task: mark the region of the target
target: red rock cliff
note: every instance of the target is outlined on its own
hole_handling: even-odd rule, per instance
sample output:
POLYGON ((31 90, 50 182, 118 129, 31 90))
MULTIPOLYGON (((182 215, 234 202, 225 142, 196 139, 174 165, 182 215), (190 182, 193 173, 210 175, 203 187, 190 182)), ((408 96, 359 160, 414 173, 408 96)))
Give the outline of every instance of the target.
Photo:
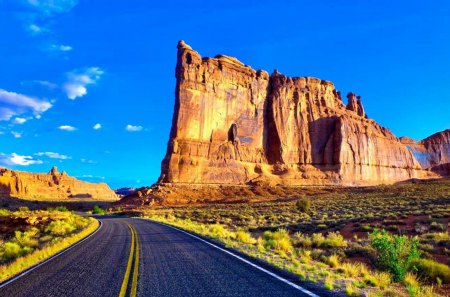
POLYGON ((437 175, 424 169, 407 147, 388 130, 366 116, 360 97, 349 92, 347 106, 342 102, 341 95, 331 82, 309 77, 287 77, 276 71, 271 75, 264 71, 256 71, 234 58, 221 55, 211 58, 203 58, 182 41, 178 45, 178 56, 176 72, 175 110, 167 153, 163 161, 160 182, 214 184, 242 184, 254 182, 293 185, 320 184, 343 184, 350 185, 388 183, 414 178, 432 177, 437 175))
POLYGON ((81 181, 67 175, 65 172, 59 173, 56 167, 53 167, 51 171, 47 174, 35 173, 16 171, 4 168, 0 168, 0 196, 8 196, 27 199, 49 200, 53 200, 73 198, 86 198, 99 199, 114 200, 118 199, 115 193, 104 183, 95 184, 81 181))

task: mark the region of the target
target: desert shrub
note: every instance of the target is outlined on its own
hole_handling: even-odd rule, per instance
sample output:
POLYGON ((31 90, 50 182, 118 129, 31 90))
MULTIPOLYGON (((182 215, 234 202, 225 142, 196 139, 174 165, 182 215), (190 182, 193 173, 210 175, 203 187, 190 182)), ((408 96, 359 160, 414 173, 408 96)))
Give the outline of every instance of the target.
POLYGON ((283 229, 280 229, 279 231, 273 232, 268 231, 264 232, 263 237, 264 241, 264 245, 266 249, 273 249, 284 252, 288 252, 288 253, 292 252, 293 248, 289 235, 287 231, 283 229))
POLYGON ((11 260, 16 259, 16 258, 21 256, 27 252, 17 243, 11 242, 6 242, 1 246, 0 251, 0 257, 2 262, 11 260))
POLYGON ((219 239, 224 239, 230 237, 230 232, 224 228, 224 226, 220 224, 213 224, 209 226, 208 230, 209 236, 219 239))
POLYGON ((420 284, 417 279, 416 276, 410 273, 407 273, 404 278, 403 283, 405 286, 407 290, 409 295, 413 297, 418 295, 420 291, 420 284))
POLYGON ((314 246, 324 248, 332 248, 347 247, 348 243, 347 242, 339 232, 331 232, 326 236, 325 236, 321 233, 314 233, 311 240, 314 246))
POLYGON ((312 235, 312 242, 314 246, 318 247, 323 246, 324 242, 325 242, 325 238, 323 234, 321 233, 315 233, 313 234, 312 235))
POLYGON ((252 244, 256 243, 256 240, 247 232, 241 230, 236 232, 236 240, 243 243, 252 244))
POLYGON ((348 243, 347 242, 339 232, 330 232, 326 237, 325 242, 322 244, 326 247, 347 247, 348 243))
POLYGON ((334 280, 331 276, 327 276, 324 281, 324 287, 328 290, 333 290, 334 288, 334 280))
POLYGON ((357 289, 355 285, 351 283, 347 283, 345 289, 345 294, 348 296, 358 296, 360 295, 360 291, 357 289))
POLYGON ((296 232, 294 235, 295 244, 304 248, 309 248, 311 247, 313 243, 311 237, 310 237, 307 235, 303 234, 300 232, 296 232))
POLYGON ((430 281, 439 282, 438 279, 444 284, 450 283, 450 267, 444 264, 438 263, 432 260, 424 259, 418 259, 413 262, 413 264, 419 275, 430 281))
POLYGON ((77 230, 86 228, 90 223, 90 222, 89 218, 78 216, 73 216, 71 220, 72 224, 73 223, 77 230))
POLYGON ((443 241, 450 240, 450 236, 449 233, 445 232, 437 232, 433 233, 428 233, 423 235, 422 237, 423 237, 426 239, 434 241, 443 241))
POLYGON ((361 270, 361 268, 359 264, 347 263, 342 263, 338 269, 339 272, 344 274, 346 276, 351 277, 355 277, 359 275, 361 270))
POLYGON ((325 263, 329 265, 329 266, 333 268, 337 268, 339 266, 340 262, 339 256, 335 254, 333 254, 326 259, 325 263))
POLYGON ((387 288, 390 284, 391 282, 391 278, 390 274, 383 272, 371 272, 364 277, 364 281, 369 285, 375 287, 383 289, 387 288))
POLYGON ((19 231, 15 231, 15 233, 14 237, 12 241, 18 244, 22 247, 34 248, 38 246, 39 244, 37 239, 35 239, 35 236, 39 233, 39 229, 35 228, 23 232, 19 231))
POLYGON ((103 215, 107 212, 99 206, 97 205, 95 205, 92 211, 93 214, 103 215))
POLYGON ((77 229, 76 228, 71 222, 70 222, 66 220, 55 220, 50 223, 45 229, 45 231, 51 233, 52 235, 63 236, 77 229))
POLYGON ((310 208, 310 201, 304 196, 300 198, 296 201, 296 208, 301 212, 307 212, 310 208))
POLYGON ((418 242, 417 238, 411 238, 406 236, 392 235, 384 230, 376 230, 370 234, 371 245, 378 252, 378 263, 381 268, 389 272, 393 275, 394 281, 402 281, 404 278, 406 273, 412 266, 413 261, 419 258, 420 254, 418 248, 418 242))

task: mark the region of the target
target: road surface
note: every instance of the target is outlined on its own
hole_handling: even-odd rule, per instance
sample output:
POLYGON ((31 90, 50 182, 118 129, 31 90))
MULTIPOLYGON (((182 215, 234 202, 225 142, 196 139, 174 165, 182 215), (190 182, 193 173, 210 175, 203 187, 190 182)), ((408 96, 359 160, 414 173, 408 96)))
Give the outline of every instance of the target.
POLYGON ((274 276, 260 270, 225 252, 183 232, 161 224, 145 220, 115 217, 100 218, 102 226, 95 234, 80 244, 0 289, 0 296, 151 296, 189 297, 214 296, 309 296, 298 289, 274 276))

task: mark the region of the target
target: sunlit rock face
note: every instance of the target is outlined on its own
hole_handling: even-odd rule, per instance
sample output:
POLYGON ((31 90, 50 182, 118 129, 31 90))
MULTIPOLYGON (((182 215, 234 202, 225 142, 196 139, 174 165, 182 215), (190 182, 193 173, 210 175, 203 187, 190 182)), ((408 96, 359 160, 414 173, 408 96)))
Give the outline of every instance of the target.
POLYGON ((203 58, 182 40, 178 45, 178 55, 176 73, 175 109, 167 153, 163 161, 160 182, 203 184, 237 184, 260 183, 294 185, 357 185, 389 183, 415 178, 437 177, 435 173, 425 170, 414 156, 413 152, 389 131, 367 117, 360 97, 353 93, 347 94, 348 104, 344 104, 338 91, 331 82, 310 77, 288 77, 275 70, 270 76, 266 71, 255 70, 232 57, 220 55, 213 58, 203 58))
POLYGON ((78 180, 69 176, 64 172, 60 173, 54 166, 49 173, 34 173, 11 170, 6 168, 0 168, 0 196, 14 197, 26 199, 54 200, 76 198, 102 199, 111 200, 118 199, 115 193, 104 183, 90 183, 78 180))

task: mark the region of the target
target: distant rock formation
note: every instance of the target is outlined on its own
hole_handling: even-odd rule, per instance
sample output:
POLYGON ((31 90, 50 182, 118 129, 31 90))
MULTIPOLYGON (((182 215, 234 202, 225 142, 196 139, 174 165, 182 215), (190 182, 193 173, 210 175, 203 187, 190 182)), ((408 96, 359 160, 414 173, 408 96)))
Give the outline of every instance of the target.
POLYGON ((204 58, 181 40, 178 45, 178 56, 176 70, 175 108, 167 152, 163 161, 159 183, 209 184, 253 184, 258 183, 292 185, 365 185, 397 182, 409 179, 437 177, 444 172, 434 168, 449 160, 448 137, 437 137, 422 141, 431 161, 427 165, 418 161, 413 152, 388 130, 367 117, 360 97, 353 93, 347 94, 348 104, 344 105, 340 94, 331 82, 311 77, 288 77, 276 71, 270 75, 265 71, 253 69, 232 57, 219 55, 214 58, 204 58))
POLYGON ((114 191, 119 198, 122 197, 124 197, 132 194, 136 192, 136 188, 125 187, 123 188, 115 189, 114 191))
POLYGON ((94 184, 78 180, 75 178, 68 176, 66 172, 59 173, 57 167, 53 167, 49 173, 32 173, 12 170, 5 168, 0 168, 0 196, 15 197, 25 199, 54 200, 76 198, 85 198, 111 200, 117 200, 116 194, 109 188, 107 184, 103 183, 94 184))
POLYGON ((406 137, 401 137, 400 139, 410 150, 421 165, 422 167, 442 176, 450 176, 450 128, 444 131, 436 133, 420 141, 416 141, 406 137))

